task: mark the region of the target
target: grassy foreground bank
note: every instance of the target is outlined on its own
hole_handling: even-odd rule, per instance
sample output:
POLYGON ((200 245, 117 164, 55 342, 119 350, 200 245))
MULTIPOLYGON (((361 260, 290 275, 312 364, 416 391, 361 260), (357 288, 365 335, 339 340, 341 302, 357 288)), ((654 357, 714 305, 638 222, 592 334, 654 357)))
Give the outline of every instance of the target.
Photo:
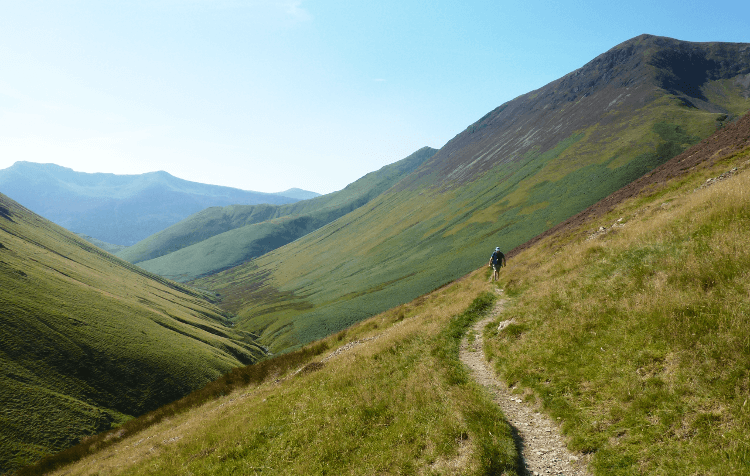
POLYGON ((259 383, 238 386, 226 395, 217 392, 214 398, 197 407, 168 417, 130 436, 109 436, 118 441, 53 474, 82 475, 105 474, 212 474, 518 474, 518 459, 509 427, 498 409, 478 386, 471 381, 458 358, 458 345, 467 327, 491 308, 495 297, 488 292, 484 270, 407 304, 393 309, 315 344, 318 349, 291 369, 280 368, 259 383))
POLYGON ((590 453, 592 470, 597 474, 683 474, 750 475, 750 233, 750 174, 747 170, 750 152, 746 150, 652 193, 626 202, 591 227, 592 235, 549 240, 516 256, 501 279, 508 294, 514 297, 498 320, 515 320, 499 334, 496 326, 487 326, 486 351, 493 356, 498 372, 509 382, 525 389, 527 400, 537 400, 551 415, 560 419, 571 449, 590 453), (704 188, 706 180, 738 167, 731 177, 704 188))

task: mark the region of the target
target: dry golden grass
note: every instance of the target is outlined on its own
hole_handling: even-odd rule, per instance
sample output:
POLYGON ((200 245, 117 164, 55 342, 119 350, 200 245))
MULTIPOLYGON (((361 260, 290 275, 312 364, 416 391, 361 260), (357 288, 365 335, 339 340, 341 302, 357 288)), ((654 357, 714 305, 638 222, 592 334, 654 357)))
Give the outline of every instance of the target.
POLYGON ((561 418, 572 448, 593 453, 593 469, 600 474, 660 473, 665 474, 748 474, 750 463, 750 414, 746 403, 750 389, 750 237, 750 173, 746 173, 748 154, 748 150, 708 170, 642 198, 624 203, 593 228, 606 227, 605 232, 554 242, 549 240, 516 256, 503 277, 507 292, 516 300, 499 319, 516 318, 516 324, 488 336, 489 348, 502 375, 528 389, 555 416, 561 418), (696 191, 707 177, 716 176, 736 165, 740 174, 696 191))

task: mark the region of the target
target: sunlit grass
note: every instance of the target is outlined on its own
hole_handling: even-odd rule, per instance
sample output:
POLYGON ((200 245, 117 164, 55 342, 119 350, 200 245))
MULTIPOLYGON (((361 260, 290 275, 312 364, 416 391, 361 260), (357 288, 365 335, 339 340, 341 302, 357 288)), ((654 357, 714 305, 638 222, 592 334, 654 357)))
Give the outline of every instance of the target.
POLYGON ((560 418, 572 449, 593 454, 592 465, 598 474, 746 474, 750 473, 750 411, 747 403, 750 392, 750 234, 750 176, 747 172, 693 193, 707 175, 717 175, 749 159, 747 152, 649 197, 627 202, 601 220, 601 225, 609 227, 621 216, 625 225, 593 239, 574 241, 554 247, 544 243, 515 257, 503 277, 505 288, 515 301, 499 319, 515 318, 517 324, 499 333, 490 331, 486 345, 500 373, 510 382, 526 387, 554 417, 560 418))

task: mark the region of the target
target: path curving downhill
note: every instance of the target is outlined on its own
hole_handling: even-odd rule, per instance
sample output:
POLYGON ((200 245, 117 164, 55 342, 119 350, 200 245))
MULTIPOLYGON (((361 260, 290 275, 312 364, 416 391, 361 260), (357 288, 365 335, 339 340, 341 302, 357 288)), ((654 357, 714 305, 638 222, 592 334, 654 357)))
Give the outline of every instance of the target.
MULTIPOLYGON (((468 367, 473 378, 480 384, 489 390, 494 400, 501 408, 512 428, 517 447, 521 456, 521 461, 526 475, 562 475, 589 476, 580 457, 573 454, 567 449, 559 432, 559 428, 545 415, 540 413, 511 392, 504 382, 499 380, 485 358, 483 347, 483 328, 500 313, 506 301, 500 297, 489 316, 476 323, 470 331, 476 336, 471 344, 465 336, 460 347, 460 359, 468 367)), ((504 321, 501 326, 507 325, 510 321, 504 321)))

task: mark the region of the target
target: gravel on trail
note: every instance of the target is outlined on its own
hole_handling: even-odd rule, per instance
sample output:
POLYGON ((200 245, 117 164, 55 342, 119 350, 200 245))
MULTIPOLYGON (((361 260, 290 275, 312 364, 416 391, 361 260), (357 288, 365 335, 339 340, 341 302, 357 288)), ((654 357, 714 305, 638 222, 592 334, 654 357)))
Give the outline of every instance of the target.
MULTIPOLYGON (((498 378, 485 358, 483 347, 483 329, 490 322, 495 319, 506 301, 500 298, 490 315, 476 323, 469 332, 476 335, 472 343, 464 336, 460 350, 460 359, 468 367, 473 378, 490 392, 494 400, 501 408, 512 428, 516 443, 526 475, 564 475, 589 476, 584 464, 585 456, 575 455, 567 449, 558 427, 550 418, 522 400, 498 378)), ((499 325, 503 327, 510 321, 505 321, 499 325)))

